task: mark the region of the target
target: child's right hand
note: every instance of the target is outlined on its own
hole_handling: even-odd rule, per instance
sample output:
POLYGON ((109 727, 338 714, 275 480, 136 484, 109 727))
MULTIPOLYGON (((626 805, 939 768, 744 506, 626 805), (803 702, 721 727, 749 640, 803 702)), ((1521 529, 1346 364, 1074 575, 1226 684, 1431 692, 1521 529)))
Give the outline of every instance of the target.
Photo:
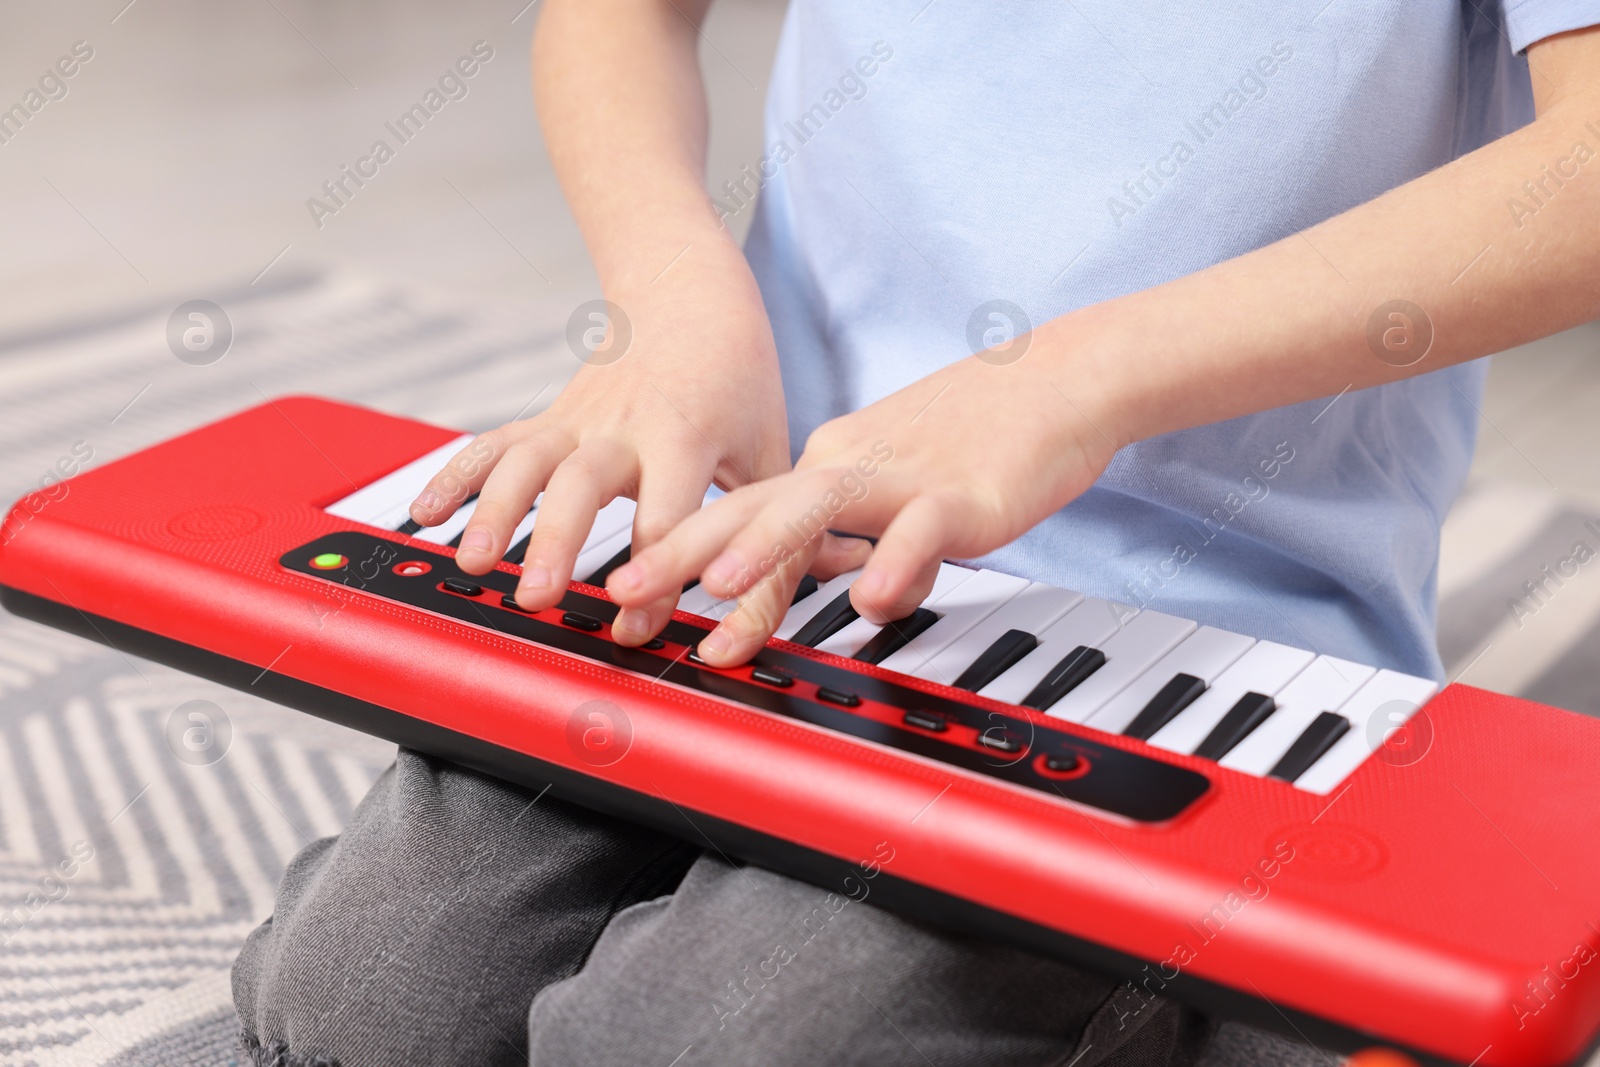
MULTIPOLYGON (((444 522, 473 491, 481 496, 461 539, 456 561, 467 573, 485 574, 503 557, 515 527, 544 491, 516 594, 519 605, 535 610, 554 606, 566 591, 576 557, 600 508, 620 495, 638 500, 633 542, 635 552, 655 542, 698 508, 711 482, 729 489, 785 471, 790 467, 786 416, 774 342, 757 289, 742 260, 728 261, 715 250, 691 251, 657 282, 611 297, 631 320, 632 342, 615 362, 584 365, 547 410, 480 435, 431 480, 411 508, 412 518, 427 527, 444 522)), ((637 645, 665 626, 678 599, 671 595, 622 612, 612 629, 618 642, 637 645)), ((824 570, 843 551, 838 569, 856 565, 864 545, 836 546, 819 563, 824 570)), ((755 604, 750 609, 770 613, 772 606, 755 604)))

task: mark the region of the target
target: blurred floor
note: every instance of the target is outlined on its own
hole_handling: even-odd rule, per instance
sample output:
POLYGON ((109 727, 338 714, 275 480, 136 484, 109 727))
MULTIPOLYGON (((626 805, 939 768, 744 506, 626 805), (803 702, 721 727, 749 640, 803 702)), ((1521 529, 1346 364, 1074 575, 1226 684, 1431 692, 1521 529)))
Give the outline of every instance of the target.
MULTIPOLYGON (((250 0, 222 5, 189 0, 100 0, 7 5, 0 41, 0 107, 8 107, 80 39, 94 50, 58 100, 48 103, 0 151, 0 334, 23 322, 71 316, 159 296, 198 297, 221 283, 312 263, 335 263, 433 288, 497 299, 533 315, 567 312, 595 282, 580 240, 550 170, 531 105, 528 44, 538 7, 523 0, 315 4, 300 0, 250 0), (494 56, 410 143, 401 146, 384 130, 480 40, 494 56), (397 145, 396 157, 318 229, 305 203, 381 137, 397 145)), ((723 0, 704 29, 702 51, 713 115, 710 174, 732 176, 758 143, 763 89, 783 7, 778 2, 723 0)))

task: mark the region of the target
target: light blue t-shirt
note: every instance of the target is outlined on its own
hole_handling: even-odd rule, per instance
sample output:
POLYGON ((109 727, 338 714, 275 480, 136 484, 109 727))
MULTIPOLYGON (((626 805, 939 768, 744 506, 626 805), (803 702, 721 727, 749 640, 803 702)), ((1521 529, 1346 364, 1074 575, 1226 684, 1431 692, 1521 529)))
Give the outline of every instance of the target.
MULTIPOLYGON (((779 47, 767 106, 766 153, 718 191, 724 212, 756 211, 746 246, 775 329, 796 452, 820 422, 866 405, 994 341, 1005 320, 1004 300, 1034 323, 1188 274, 1280 239, 1370 199, 1526 123, 1533 113, 1524 47, 1553 33, 1600 22, 1600 0, 1290 0, 1132 4, 1119 0, 897 0, 793 0, 779 47)), ((1156 438, 1123 449, 1091 491, 981 563, 1034 579, 1363 662, 1439 676, 1433 624, 1440 524, 1470 465, 1485 368, 1482 362, 1156 438)), ((1136 374, 1162 374, 1162 336, 1151 336, 1136 374)), ((1440 261, 1446 279, 1468 264, 1440 261)))

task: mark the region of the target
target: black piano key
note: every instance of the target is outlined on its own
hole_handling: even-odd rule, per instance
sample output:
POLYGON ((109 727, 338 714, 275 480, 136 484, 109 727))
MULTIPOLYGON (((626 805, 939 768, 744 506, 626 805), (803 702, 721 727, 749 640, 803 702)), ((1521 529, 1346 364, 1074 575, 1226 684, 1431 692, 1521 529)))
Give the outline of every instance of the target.
POLYGON ((1277 706, 1271 697, 1258 693, 1250 692, 1242 696, 1222 718, 1195 751, 1196 756, 1215 761, 1220 760, 1226 755, 1275 711, 1277 706))
POLYGON ((1021 702, 1023 706, 1046 711, 1104 665, 1108 661, 1102 651, 1086 646, 1078 646, 1058 663, 1021 702))
POLYGON ((791 639, 794 643, 813 648, 858 618, 859 614, 851 604, 849 590, 841 593, 800 628, 791 639))
MULTIPOLYGON (((396 531, 411 537, 425 528, 409 516, 396 531)), ((476 500, 479 494, 473 493, 458 506, 463 506, 476 500)))
POLYGON ((1334 745, 1350 728, 1349 720, 1335 713, 1325 711, 1320 714, 1295 741, 1276 765, 1268 772, 1268 776, 1292 782, 1304 773, 1334 745))
POLYGON ((612 571, 626 563, 631 559, 631 542, 609 559, 597 569, 581 580, 590 585, 600 587, 604 587, 607 578, 612 571))
POLYGON ((791 600, 791 607, 815 593, 819 587, 819 582, 817 578, 811 575, 803 575, 791 600))
POLYGON ((1000 636, 973 661, 953 683, 952 687, 976 693, 989 684, 1037 648, 1038 642, 1035 635, 1018 629, 1010 629, 1000 636))
POLYGON ((928 609, 919 607, 910 616, 886 624, 852 657, 857 661, 875 665, 903 647, 938 621, 940 616, 928 609))
POLYGON ((1201 678, 1179 672, 1147 704, 1124 730, 1123 735, 1146 741, 1207 690, 1207 685, 1201 678))

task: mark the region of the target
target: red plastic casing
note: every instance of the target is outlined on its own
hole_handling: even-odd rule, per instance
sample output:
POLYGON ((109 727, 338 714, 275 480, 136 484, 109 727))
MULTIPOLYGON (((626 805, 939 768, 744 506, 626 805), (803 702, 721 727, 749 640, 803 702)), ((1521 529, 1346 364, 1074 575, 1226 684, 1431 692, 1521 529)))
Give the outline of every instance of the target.
MULTIPOLYGON (((0 549, 0 584, 338 692, 850 862, 891 853, 894 876, 1123 953, 1440 1058, 1487 1067, 1551 1067, 1573 1061, 1593 1044, 1600 1014, 1600 721, 1455 684, 1422 710, 1432 731, 1425 756, 1409 761, 1372 758, 1328 798, 1051 719, 1041 722, 1205 773, 1213 789, 1175 821, 1139 826, 995 781, 351 591, 280 568, 280 554, 329 531, 358 528, 321 508, 456 436, 458 432, 322 399, 292 396, 267 403, 75 477, 51 495, 29 494, 9 514, 0 549), (570 710, 602 694, 630 716, 634 740, 625 758, 599 769, 577 758, 564 736, 570 710)), ((943 687, 894 676, 900 683, 955 696, 943 687)))

